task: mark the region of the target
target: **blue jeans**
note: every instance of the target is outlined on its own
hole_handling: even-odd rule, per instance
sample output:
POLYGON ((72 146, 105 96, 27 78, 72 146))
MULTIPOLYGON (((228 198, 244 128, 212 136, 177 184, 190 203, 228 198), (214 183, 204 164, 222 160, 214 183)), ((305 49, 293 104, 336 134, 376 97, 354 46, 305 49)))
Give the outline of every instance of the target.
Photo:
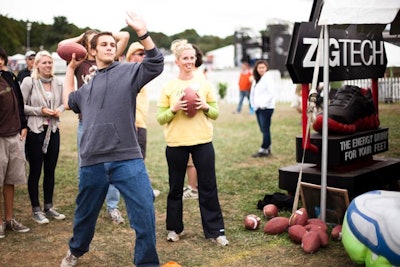
POLYGON ((81 160, 80 153, 80 142, 82 137, 83 127, 82 122, 83 121, 79 120, 77 132, 77 144, 78 160, 78 179, 79 177, 79 173, 81 160))
POLYGON ((271 132, 270 134, 271 119, 274 109, 257 109, 256 112, 257 121, 261 132, 263 136, 263 140, 262 143, 261 148, 266 149, 270 148, 271 142, 271 132))
POLYGON ((79 190, 76 200, 76 206, 73 224, 73 235, 69 242, 69 246, 72 254, 79 257, 89 251, 89 246, 93 238, 95 231, 96 222, 100 212, 110 184, 113 184, 121 193, 125 200, 127 212, 130 223, 130 227, 135 230, 136 237, 133 263, 137 266, 159 266, 159 261, 156 249, 155 219, 152 188, 143 159, 134 159, 125 161, 109 162, 89 166, 81 167, 80 171, 79 190))
MULTIPOLYGON (((106 198, 107 207, 107 211, 108 211, 112 209, 117 209, 120 198, 120 193, 116 187, 110 184, 106 198)), ((77 141, 78 161, 78 173, 79 171, 81 161, 80 152, 80 141, 82 137, 82 128, 83 130, 82 120, 79 120, 79 122, 77 132, 77 141)))
POLYGON ((241 112, 244 99, 246 97, 249 104, 249 109, 251 114, 255 113, 254 112, 252 106, 251 108, 250 99, 250 91, 239 91, 239 100, 237 108, 237 113, 239 113, 241 112))
POLYGON ((120 193, 118 189, 112 184, 110 184, 108 190, 106 197, 107 212, 113 209, 118 209, 118 205, 120 198, 120 193))

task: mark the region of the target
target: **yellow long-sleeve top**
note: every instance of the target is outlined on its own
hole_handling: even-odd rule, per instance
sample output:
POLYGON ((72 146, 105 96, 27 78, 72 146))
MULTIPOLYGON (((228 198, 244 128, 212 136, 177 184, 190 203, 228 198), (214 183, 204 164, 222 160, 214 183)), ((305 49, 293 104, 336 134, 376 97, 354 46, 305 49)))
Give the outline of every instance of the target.
POLYGON ((136 127, 141 128, 147 128, 147 117, 149 110, 149 101, 146 87, 143 87, 137 95, 136 102, 136 127))
POLYGON ((215 90, 212 85, 208 80, 195 75, 191 80, 181 80, 176 78, 168 82, 163 86, 160 97, 157 104, 157 120, 161 125, 165 124, 164 133, 167 145, 172 147, 183 146, 189 146, 211 142, 213 137, 213 125, 210 119, 214 120, 218 117, 219 112, 215 90), (175 115, 170 109, 180 98, 184 89, 188 87, 194 89, 201 98, 206 100, 206 101, 210 107, 207 113, 200 109, 191 119, 181 110, 177 111, 175 115))

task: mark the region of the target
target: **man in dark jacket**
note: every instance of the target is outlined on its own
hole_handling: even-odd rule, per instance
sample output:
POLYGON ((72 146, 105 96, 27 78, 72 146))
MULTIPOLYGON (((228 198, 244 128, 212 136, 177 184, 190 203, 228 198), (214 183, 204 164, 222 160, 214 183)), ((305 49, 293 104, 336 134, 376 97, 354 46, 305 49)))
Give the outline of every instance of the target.
MULTIPOLYGON (((4 214, 5 220, 0 216, 0 238, 4 238, 6 230, 10 230, 18 232, 28 232, 30 229, 18 222, 13 215, 14 186, 17 184, 26 184, 25 165, 25 158, 24 147, 27 130, 27 122, 24 113, 24 107, 22 94, 19 85, 14 74, 7 70, 8 57, 4 49, 0 47, 0 186, 4 192, 0 195, 4 196, 4 214)), ((2 205, 0 205, 0 215, 2 214, 2 205)))

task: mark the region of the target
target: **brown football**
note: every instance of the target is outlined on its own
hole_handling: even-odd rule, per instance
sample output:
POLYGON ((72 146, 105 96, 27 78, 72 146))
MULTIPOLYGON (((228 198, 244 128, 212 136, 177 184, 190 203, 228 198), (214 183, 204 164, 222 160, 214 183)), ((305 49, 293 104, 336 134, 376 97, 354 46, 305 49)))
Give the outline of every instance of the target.
POLYGON ((198 95, 192 88, 188 87, 184 89, 184 95, 182 98, 182 100, 187 100, 187 109, 185 112, 186 115, 191 118, 192 117, 197 113, 198 109, 196 109, 197 105, 196 103, 196 99, 199 97, 198 95))
POLYGON ((86 57, 87 53, 87 51, 84 46, 81 45, 75 42, 68 42, 58 46, 57 51, 58 55, 63 59, 68 62, 72 60, 72 54, 75 53, 75 58, 76 60, 80 60, 86 57))
POLYGON ((331 238, 334 240, 339 241, 341 240, 342 232, 342 225, 339 224, 332 228, 331 233, 331 238))
POLYGON ((328 229, 328 227, 326 223, 322 220, 318 218, 309 218, 307 222, 307 225, 316 225, 323 229, 325 231, 329 230, 328 229))
POLYGON ((298 225, 303 225, 303 226, 307 224, 308 218, 308 214, 306 209, 305 208, 301 208, 295 211, 295 212, 291 214, 289 221, 289 225, 295 225, 300 224, 298 225))
POLYGON ((246 216, 244 220, 244 227, 249 230, 254 230, 258 229, 261 223, 261 218, 256 215, 252 214, 250 214, 246 216))
POLYGON ((293 242, 301 244, 302 238, 307 231, 304 226, 300 225, 293 225, 289 227, 288 230, 289 237, 293 242))
POLYGON ((302 240, 301 246, 304 252, 308 253, 312 253, 317 252, 321 245, 319 235, 317 231, 308 231, 303 235, 302 240))
POLYGON ((269 218, 276 217, 278 214, 278 207, 276 205, 272 204, 268 204, 263 207, 263 213, 265 217, 269 219, 269 218))
POLYGON ((264 225, 264 233, 273 235, 282 233, 286 231, 289 225, 289 218, 285 217, 275 217, 271 219, 264 225))

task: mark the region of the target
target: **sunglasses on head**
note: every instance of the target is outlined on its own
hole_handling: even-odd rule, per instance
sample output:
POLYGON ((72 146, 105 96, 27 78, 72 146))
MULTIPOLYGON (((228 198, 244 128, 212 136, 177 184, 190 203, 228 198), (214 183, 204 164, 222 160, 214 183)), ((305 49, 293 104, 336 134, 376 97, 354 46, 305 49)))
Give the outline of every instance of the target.
POLYGON ((35 56, 31 56, 27 58, 30 60, 34 60, 35 58, 35 56))
POLYGON ((146 54, 144 52, 140 52, 138 53, 134 53, 134 55, 143 56, 146 54))

